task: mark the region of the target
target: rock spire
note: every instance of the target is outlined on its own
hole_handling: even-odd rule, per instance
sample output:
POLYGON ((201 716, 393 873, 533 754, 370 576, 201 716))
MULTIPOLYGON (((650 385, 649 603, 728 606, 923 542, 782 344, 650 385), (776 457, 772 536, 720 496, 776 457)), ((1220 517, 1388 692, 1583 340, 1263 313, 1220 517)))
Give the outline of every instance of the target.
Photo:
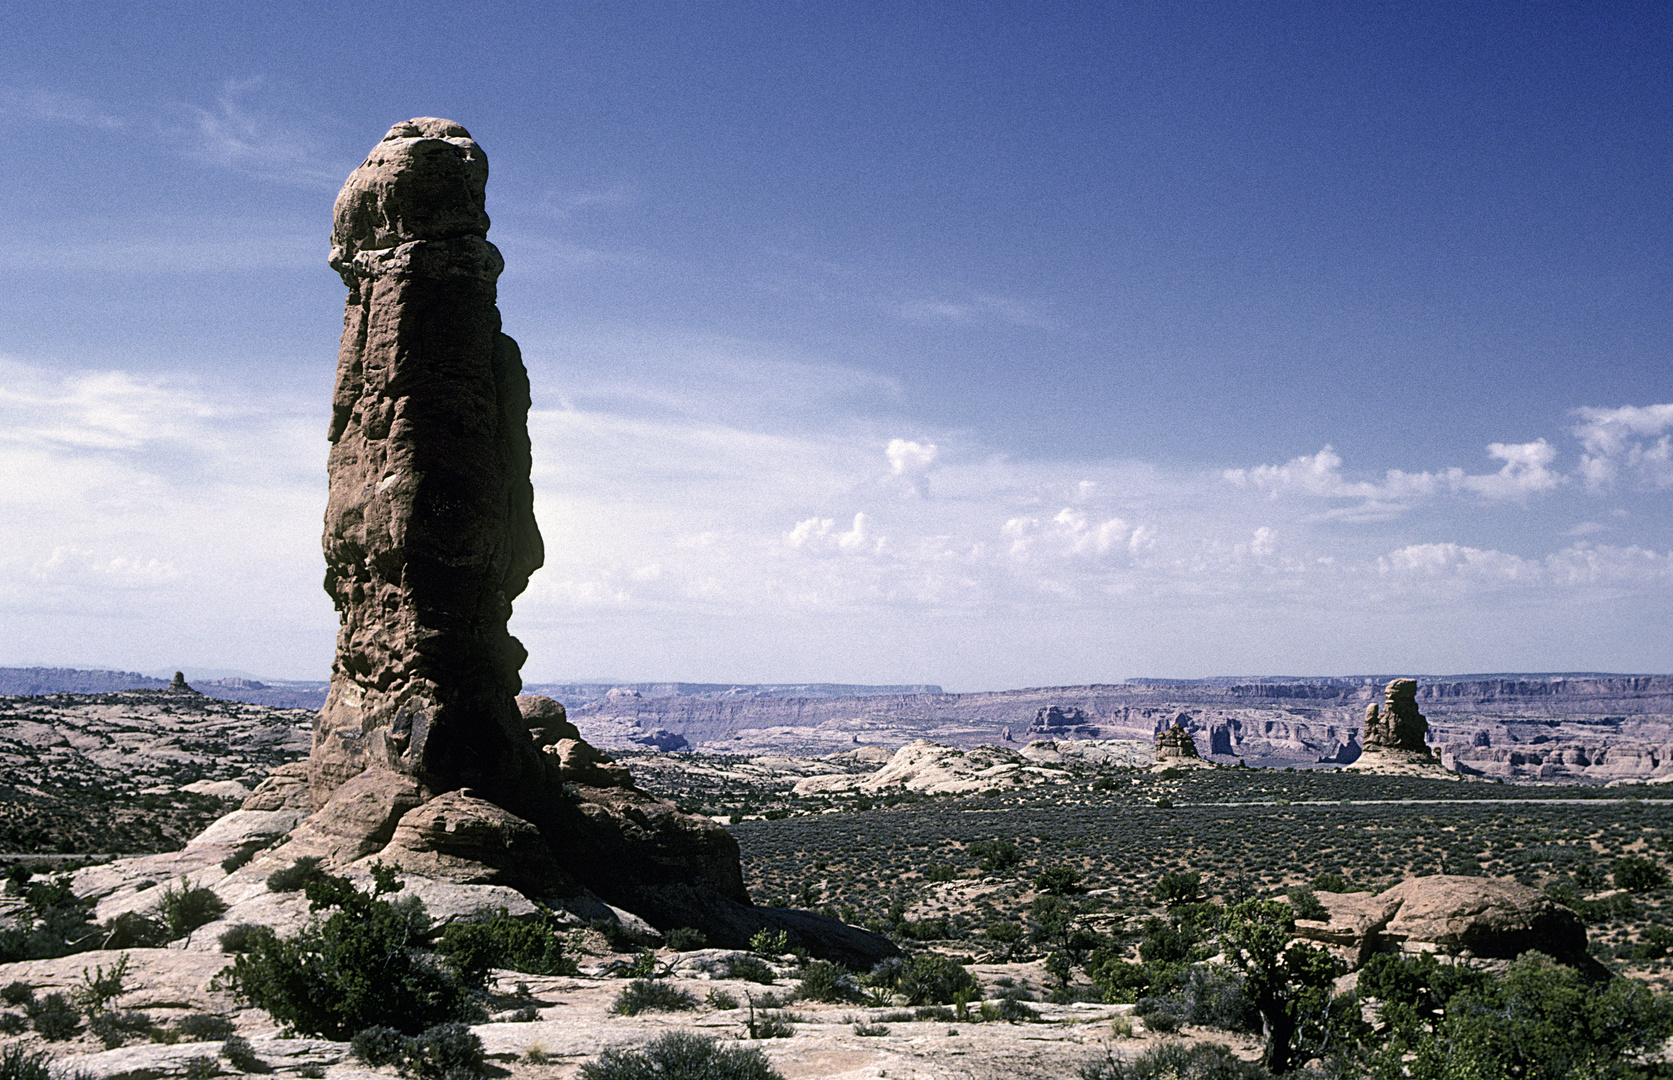
POLYGON ((1401 678, 1389 682, 1384 689, 1385 699, 1381 709, 1375 702, 1367 706, 1365 717, 1364 749, 1368 752, 1402 752, 1428 757, 1430 753, 1426 740, 1428 727, 1426 719, 1418 710, 1415 700, 1417 684, 1415 679, 1401 678))
POLYGON ((503 259, 486 237, 487 159, 463 127, 446 119, 420 118, 395 125, 347 181, 336 201, 330 263, 349 288, 333 399, 325 528, 326 588, 341 616, 329 695, 317 723, 310 765, 310 794, 315 807, 369 766, 409 776, 429 795, 469 786, 515 809, 540 783, 542 764, 515 703, 525 651, 506 629, 512 604, 544 557, 531 507, 528 379, 516 343, 502 332, 495 291, 503 259))

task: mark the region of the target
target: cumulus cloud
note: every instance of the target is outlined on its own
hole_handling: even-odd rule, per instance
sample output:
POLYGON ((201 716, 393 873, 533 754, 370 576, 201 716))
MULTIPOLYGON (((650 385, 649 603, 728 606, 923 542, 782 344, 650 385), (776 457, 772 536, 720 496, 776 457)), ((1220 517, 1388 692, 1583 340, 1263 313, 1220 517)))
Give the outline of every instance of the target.
POLYGON ((881 552, 886 544, 886 538, 875 536, 868 530, 869 522, 863 511, 853 516, 851 527, 838 533, 834 519, 807 518, 801 521, 783 534, 784 543, 791 548, 815 551, 832 551, 858 553, 864 551, 881 552))
POLYGON ((905 440, 899 437, 890 440, 885 451, 891 470, 891 475, 906 480, 911 492, 921 498, 927 497, 927 474, 936 460, 938 452, 937 444, 905 440))
POLYGON ((1342 457, 1329 444, 1316 454, 1296 457, 1285 464, 1226 469, 1220 475, 1235 486, 1264 492, 1274 499, 1291 494, 1327 499, 1358 500, 1358 506, 1327 511, 1326 516, 1334 520, 1383 521, 1403 513, 1414 501, 1445 493, 1472 493, 1489 500, 1513 500, 1553 490, 1568 480, 1549 468, 1558 453, 1543 437, 1527 444, 1493 443, 1486 448, 1489 456, 1504 462, 1498 472, 1474 475, 1456 467, 1437 472, 1407 472, 1397 469, 1388 470, 1380 482, 1344 478, 1342 457))
POLYGON ((1673 486, 1673 444, 1669 441, 1673 426, 1673 404, 1658 404, 1643 407, 1631 406, 1604 408, 1587 407, 1576 410, 1582 421, 1571 430, 1584 448, 1580 473, 1589 487, 1596 490, 1612 487, 1624 471, 1648 487, 1663 489, 1673 486))

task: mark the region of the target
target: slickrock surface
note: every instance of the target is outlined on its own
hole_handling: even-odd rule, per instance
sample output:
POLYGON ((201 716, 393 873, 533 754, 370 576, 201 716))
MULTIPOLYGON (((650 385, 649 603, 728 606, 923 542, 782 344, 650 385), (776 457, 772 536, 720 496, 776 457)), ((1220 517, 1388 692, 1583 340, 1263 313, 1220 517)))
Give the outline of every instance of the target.
POLYGON ((1067 781, 1070 777, 1059 768, 1034 764, 1017 751, 997 746, 979 746, 966 751, 919 739, 898 750, 886 765, 871 775, 838 774, 809 777, 797 782, 793 790, 799 795, 845 791, 873 792, 893 787, 926 794, 963 793, 1067 781))

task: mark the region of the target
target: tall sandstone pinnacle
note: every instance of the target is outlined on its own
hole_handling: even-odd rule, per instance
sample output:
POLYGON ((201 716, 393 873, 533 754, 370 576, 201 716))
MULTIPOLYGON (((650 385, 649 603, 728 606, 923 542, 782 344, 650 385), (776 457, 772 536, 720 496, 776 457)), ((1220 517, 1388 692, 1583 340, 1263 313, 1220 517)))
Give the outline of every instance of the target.
MULTIPOLYGON (((817 955, 865 966, 897 951, 886 939, 818 914, 752 906, 744 884, 736 840, 717 823, 636 788, 628 771, 585 743, 555 701, 518 695, 525 650, 506 630, 512 602, 544 559, 532 508, 528 378, 515 343, 502 332, 495 291, 503 260, 486 238, 486 158, 464 128, 445 119, 421 118, 395 125, 349 178, 336 202, 330 262, 349 289, 333 404, 325 534, 326 580, 341 619, 330 692, 315 725, 305 793, 311 812, 272 858, 318 857, 333 870, 375 859, 407 872, 461 884, 503 884, 593 919, 615 906, 661 929, 695 926, 721 947, 742 948, 761 928, 783 929, 817 955)), ((276 775, 251 799, 299 796, 300 778, 276 775)))
POLYGON ((371 766, 411 776, 426 796, 467 787, 511 809, 520 809, 542 785, 543 765, 515 703, 525 651, 506 629, 512 602, 544 559, 542 541, 533 516, 528 433, 529 385, 518 347, 502 330, 495 285, 504 261, 486 237, 487 158, 461 125, 433 117, 396 124, 348 179, 336 201, 330 263, 349 288, 333 400, 329 463, 330 489, 324 529, 325 585, 341 617, 329 696, 316 725, 309 780, 313 805, 371 766))

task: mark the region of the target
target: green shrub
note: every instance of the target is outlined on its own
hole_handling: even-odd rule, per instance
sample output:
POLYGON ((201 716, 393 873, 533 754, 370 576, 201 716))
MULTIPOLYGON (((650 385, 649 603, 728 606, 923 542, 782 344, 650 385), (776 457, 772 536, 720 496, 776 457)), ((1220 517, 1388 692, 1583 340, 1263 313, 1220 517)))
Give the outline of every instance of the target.
POLYGON ((794 1035, 793 1021, 797 1018, 787 1013, 775 1010, 768 1010, 754 1015, 746 1024, 750 1039, 790 1038, 794 1035))
POLYGON ((48 1055, 44 1051, 29 1053, 22 1045, 13 1044, 0 1050, 0 1080, 54 1080, 48 1055))
POLYGON ((54 992, 29 1004, 26 1011, 36 1032, 49 1041, 58 1041, 72 1038, 79 1029, 81 1014, 62 993, 54 992))
POLYGON ((129 911, 120 914, 102 923, 99 930, 103 933, 102 948, 109 950, 162 947, 169 941, 168 929, 162 923, 139 912, 129 911))
POLYGON ((888 1026, 881 1024, 875 1024, 862 1020, 854 1023, 852 1029, 855 1035, 862 1037, 878 1037, 887 1036, 890 1030, 888 1026))
POLYGON ((675 951, 691 951, 706 948, 708 943, 706 936, 702 931, 689 927, 680 927, 669 931, 665 936, 667 947, 675 951))
POLYGON ((266 1065, 255 1055, 253 1047, 246 1038, 236 1035, 231 1035, 223 1042, 221 1056, 241 1072, 252 1073, 269 1071, 266 1065))
POLYGON ((1313 889, 1304 885, 1294 885, 1286 888, 1286 895, 1295 913, 1295 918, 1313 921, 1329 921, 1329 911, 1318 898, 1313 889))
POLYGON ((930 866, 925 872, 925 880, 934 883, 943 883, 955 880, 958 876, 957 868, 951 864, 945 863, 939 863, 930 866))
POLYGON ((804 999, 826 1003, 833 1003, 857 1000, 859 996, 857 988, 848 972, 840 965, 819 959, 809 964, 803 969, 796 996, 804 999))
POLYGON ((397 1029, 387 1026, 375 1025, 358 1031, 350 1040, 350 1052, 353 1057, 372 1068, 399 1064, 404 1058, 406 1039, 397 1029))
POLYGON ((207 1055, 194 1057, 187 1061, 183 1073, 186 1080, 207 1080, 220 1074, 220 1068, 216 1058, 207 1055))
POLYGON ((582 1064, 578 1072, 579 1080, 783 1080, 759 1049, 720 1042, 712 1038, 681 1031, 671 1031, 638 1050, 607 1049, 595 1060, 582 1064))
POLYGON ((27 1018, 17 1013, 7 1012, 0 1012, 0 1034, 9 1035, 15 1035, 22 1034, 28 1027, 27 1018))
POLYGON ((1270 1075, 1261 1066, 1238 1059, 1224 1046, 1211 1043, 1182 1044, 1175 1042, 1163 1042, 1142 1052, 1131 1063, 1124 1063, 1108 1053, 1104 1061, 1081 1067, 1078 1074, 1084 1080, 1211 1080, 1256 1080, 1270 1075))
POLYGON ((970 844, 968 849, 970 854, 977 859, 979 868, 986 873, 997 873, 1017 866, 1021 861, 1021 855, 1014 841, 1007 839, 1000 838, 986 841, 980 841, 970 844))
POLYGON ((231 1036, 235 1030, 233 1023, 225 1017, 204 1013, 192 1013, 177 1019, 172 1026, 180 1041, 189 1042, 202 1042, 221 1041, 231 1036))
POLYGON ((648 1011, 683 1011, 697 1008, 699 1002, 691 993, 661 980, 637 979, 617 995, 613 1005, 613 1011, 618 1014, 631 1016, 648 1011))
POLYGON ((1200 902, 1202 898, 1201 875, 1196 872, 1171 872, 1161 875, 1153 889, 1153 893, 1156 899, 1169 908, 1200 902))
POLYGON ((1041 870, 1035 879, 1035 887, 1044 893, 1060 896, 1080 894, 1087 891, 1080 879, 1080 874, 1069 866, 1049 866, 1041 870))
POLYGON ((1321 892, 1327 892, 1340 894, 1354 891, 1353 887, 1340 871, 1330 871, 1317 874, 1310 884, 1314 890, 1321 892))
POLYGON ((765 955, 780 956, 789 951, 790 946, 788 932, 782 929, 775 929, 763 927, 750 938, 750 948, 752 952, 765 955))
POLYGON ((474 994, 484 986, 416 951, 429 924, 418 902, 391 903, 382 896, 400 887, 391 874, 376 875, 375 891, 365 894, 341 877, 325 876, 304 885, 312 910, 331 914, 316 917, 294 938, 280 939, 264 927, 250 934, 247 948, 223 974, 223 980, 244 1000, 263 1009, 290 1030, 342 1040, 370 1026, 390 1026, 413 1034, 452 1020, 474 1019, 482 1013, 474 994))
POLYGON ((182 876, 177 885, 165 888, 156 911, 159 920, 166 928, 170 941, 187 936, 196 929, 219 918, 227 910, 227 905, 210 888, 190 886, 186 878, 182 876))
POLYGON ((228 928, 219 935, 218 942, 221 951, 226 954, 237 954, 246 951, 253 933, 261 928, 255 923, 238 923, 228 928))
POLYGON ((495 968, 540 975, 576 975, 579 970, 573 958, 565 956, 563 930, 548 912, 533 920, 512 919, 503 908, 495 915, 480 921, 449 924, 435 946, 466 982, 484 982, 488 970, 495 968))
POLYGON ((0 988, 0 1001, 11 1006, 20 1006, 28 1004, 34 1000, 34 991, 32 986, 26 982, 19 980, 15 980, 0 988))
POLYGON ((704 1003, 715 1010, 732 1010, 739 1007, 739 1003, 735 996, 724 990, 718 989, 711 989, 704 999, 704 1003))
POLYGON ((736 953, 726 959, 727 977, 767 985, 774 984, 776 975, 770 966, 755 956, 745 953, 736 953))
POLYGON ((278 893, 302 890, 309 882, 319 880, 325 876, 325 872, 320 868, 321 858, 309 856, 297 859, 289 866, 275 870, 267 876, 266 885, 269 891, 278 893))
POLYGON ((908 960, 900 969, 893 982, 893 988, 906 997, 908 1005, 949 1004, 961 993, 967 995, 967 1000, 979 993, 979 984, 969 971, 952 958, 937 953, 919 953, 908 960))
POLYGON ((485 1053, 480 1038, 461 1023, 446 1023, 428 1028, 414 1036, 406 1036, 390 1026, 376 1025, 358 1031, 349 1042, 351 1055, 366 1065, 374 1067, 395 1066, 401 1075, 422 1080, 458 1080, 483 1074, 485 1067, 485 1053))
POLYGON ((107 1005, 125 992, 124 981, 129 969, 129 956, 123 952, 108 972, 99 964, 91 972, 85 968, 81 973, 81 984, 71 992, 76 1004, 90 1016, 104 1009, 107 1005))
POLYGON ((617 952, 633 951, 651 943, 643 934, 623 924, 617 919, 595 919, 588 924, 589 928, 602 934, 610 948, 617 952))
POLYGON ((224 873, 231 874, 250 862, 262 845, 258 844, 246 844, 240 847, 223 859, 220 865, 224 873))
POLYGON ((151 1017, 144 1012, 129 1010, 104 1010, 89 1016, 88 1031, 99 1039, 106 1049, 113 1049, 123 1044, 130 1037, 149 1036, 153 1029, 151 1017))
POLYGON ((1666 869, 1651 859, 1629 855, 1615 860, 1611 868, 1615 885, 1632 893, 1642 893, 1665 887, 1669 884, 1669 875, 1666 869))
POLYGON ((401 1074, 423 1080, 458 1080, 465 1077, 479 1076, 484 1072, 485 1060, 484 1047, 479 1037, 463 1024, 454 1022, 430 1027, 417 1036, 406 1041, 404 1059, 400 1067, 401 1074))

